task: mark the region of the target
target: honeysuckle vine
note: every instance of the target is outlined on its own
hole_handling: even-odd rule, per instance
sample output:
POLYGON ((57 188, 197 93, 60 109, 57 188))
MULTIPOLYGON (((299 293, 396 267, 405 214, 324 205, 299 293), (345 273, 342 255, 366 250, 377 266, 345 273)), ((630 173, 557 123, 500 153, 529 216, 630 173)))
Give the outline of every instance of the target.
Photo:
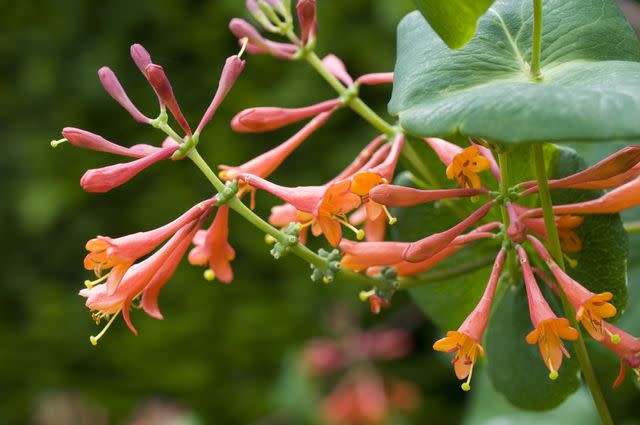
MULTIPOLYGON (((469 392, 476 360, 484 354, 483 341, 496 291, 502 286, 525 286, 532 327, 525 343, 537 344, 551 381, 560 377, 567 341, 571 341, 603 423, 612 423, 587 353, 580 327, 619 357, 622 365, 616 386, 624 379, 627 365, 640 377, 640 340, 606 322, 617 314, 610 292, 594 293, 569 276, 565 270, 565 260, 583 249, 583 242, 574 229, 581 227, 585 215, 615 213, 640 205, 640 146, 628 146, 586 169, 561 179, 548 180, 542 144, 532 144, 531 151, 537 177, 536 181, 513 182, 510 147, 482 138, 470 138, 463 146, 435 137, 418 139, 396 124, 385 121, 359 97, 359 91, 367 86, 393 83, 393 72, 370 73, 354 79, 340 59, 330 54, 321 59, 316 52, 317 30, 316 0, 299 0, 296 7, 299 30, 296 34, 290 0, 247 0, 247 9, 265 31, 285 38, 284 42, 265 37, 251 24, 237 17, 229 23, 240 44, 239 54, 228 57, 212 100, 194 131, 184 116, 165 71, 139 43, 130 47, 133 60, 152 88, 160 104, 157 118, 149 118, 132 103, 113 71, 105 66, 97 72, 106 91, 137 121, 161 132, 159 146, 147 145, 122 146, 83 129, 64 128, 63 139, 52 142, 54 148, 65 141, 78 147, 132 158, 134 160, 87 171, 81 179, 81 187, 87 192, 106 192, 126 183, 141 171, 160 161, 190 159, 217 192, 163 227, 118 238, 98 236, 89 240, 84 266, 97 276, 80 291, 97 324, 106 319, 108 324, 90 341, 95 345, 120 313, 135 334, 129 308, 137 300, 148 315, 161 319, 157 296, 186 254, 191 264, 205 267, 204 278, 231 284, 235 251, 229 239, 229 214, 231 209, 268 236, 275 259, 291 252, 311 265, 313 280, 330 283, 336 280, 354 283, 366 288, 359 294, 375 314, 390 306, 396 291, 456 276, 494 264, 482 299, 459 328, 434 344, 436 350, 453 353, 454 372, 469 392), (307 121, 302 128, 280 145, 238 166, 218 164, 218 175, 196 149, 201 136, 246 66, 245 54, 267 54, 280 59, 305 61, 334 89, 338 97, 300 108, 254 107, 239 112, 230 123, 236 132, 260 133, 307 121), (274 171, 339 110, 350 108, 379 133, 365 145, 357 157, 330 181, 302 187, 288 187, 268 180, 274 171), (413 241, 385 241, 386 230, 398 221, 392 210, 435 202, 447 203, 458 216, 458 224, 413 241), (496 254, 443 270, 430 270, 469 245, 493 242, 496 254), (572 204, 551 205, 551 189, 611 190, 596 199, 572 204), (409 187, 393 184, 401 158, 411 164, 426 187, 409 187), (267 221, 253 211, 257 190, 266 191, 285 202, 273 208, 267 221), (441 161, 441 172, 426 166, 414 148, 416 139, 441 161), (538 283, 548 286, 562 301, 565 317, 559 317, 549 304, 538 283), (324 237, 331 250, 311 251, 305 244, 310 235, 324 237), (527 207, 525 203, 533 194, 539 198, 541 208, 527 207), (459 187, 447 189, 437 182, 447 179, 459 187), (179 129, 168 122, 171 115, 179 129)), ((533 50, 530 76, 535 82, 545 78, 540 69, 541 0, 534 0, 533 50)), ((629 231, 637 231, 637 223, 628 224, 629 231)))

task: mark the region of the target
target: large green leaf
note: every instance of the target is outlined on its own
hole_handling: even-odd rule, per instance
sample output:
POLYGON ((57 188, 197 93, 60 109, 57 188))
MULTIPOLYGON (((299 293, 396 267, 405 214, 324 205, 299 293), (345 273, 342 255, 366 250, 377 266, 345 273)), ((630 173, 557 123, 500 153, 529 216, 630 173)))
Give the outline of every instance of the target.
POLYGON ((553 381, 548 378, 549 374, 537 346, 527 344, 524 337, 533 330, 524 285, 524 283, 508 289, 494 310, 487 331, 485 348, 486 352, 489 374, 496 389, 500 392, 513 404, 521 408, 531 410, 544 410, 556 407, 579 388, 580 383, 577 376, 578 366, 574 359, 564 359, 558 380, 553 381))
POLYGON ((398 32, 398 51, 393 95, 389 107, 391 113, 399 115, 401 125, 409 132, 419 136, 477 136, 504 143, 551 141, 598 141, 640 138, 640 122, 637 118, 640 102, 640 43, 613 0, 545 0, 542 46, 542 82, 533 82, 529 76, 532 34, 532 1, 497 0, 487 14, 480 19, 476 37, 460 51, 452 51, 442 44, 437 35, 418 12, 411 13, 401 22, 398 32))
POLYGON ((449 47, 453 49, 458 49, 464 46, 473 36, 477 27, 477 21, 487 10, 495 0, 414 0, 414 2, 434 30, 449 47))

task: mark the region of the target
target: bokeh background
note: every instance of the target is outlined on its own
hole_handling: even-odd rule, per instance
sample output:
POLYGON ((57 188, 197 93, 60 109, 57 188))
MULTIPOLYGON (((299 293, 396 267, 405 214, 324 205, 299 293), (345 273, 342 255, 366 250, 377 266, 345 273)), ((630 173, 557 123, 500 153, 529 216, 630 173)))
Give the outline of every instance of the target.
MULTIPOLYGON (((137 124, 102 90, 95 71, 105 64, 114 69, 133 100, 144 111, 156 111, 155 97, 129 57, 129 44, 141 42, 167 71, 187 118, 195 122, 209 103, 225 58, 238 49, 226 26, 231 18, 246 15, 242 0, 183 1, 177 0, 29 0, 17 2, 4 1, 0 16, 0 280, 0 425, 205 424, 319 424, 317 402, 336 382, 309 378, 300 371, 300 349, 315 337, 335 334, 335 311, 344 312, 355 327, 401 327, 412 336, 414 350, 402 359, 379 365, 381 372, 414 383, 422 395, 419 409, 393 419, 395 424, 435 424, 484 423, 490 415, 481 407, 492 406, 492 412, 512 412, 499 397, 470 401, 460 390, 446 359, 431 353, 431 342, 440 335, 405 295, 397 297, 394 309, 380 317, 371 317, 366 306, 357 300, 358 288, 340 284, 326 286, 310 283, 308 266, 292 256, 276 262, 269 254, 261 233, 232 214, 230 239, 237 252, 235 281, 229 287, 202 279, 202 270, 183 264, 161 294, 160 305, 166 319, 162 323, 134 310, 133 317, 141 336, 135 336, 118 320, 96 348, 87 339, 98 331, 77 292, 88 275, 82 268, 85 241, 98 234, 117 236, 161 226, 212 192, 206 181, 188 161, 158 164, 128 184, 105 195, 85 194, 77 184, 85 169, 109 164, 113 157, 64 145, 53 151, 48 145, 65 125, 83 128, 124 144, 156 143, 162 138, 153 129, 137 124)), ((201 138, 200 151, 211 164, 238 164, 276 145, 295 131, 291 128, 261 136, 233 134, 228 124, 233 114, 254 105, 300 106, 327 99, 334 94, 304 63, 284 63, 268 57, 250 57, 243 76, 201 138)), ((393 69, 396 25, 412 7, 411 0, 320 0, 320 52, 342 56, 353 75, 393 69)), ((350 112, 342 110, 287 161, 274 180, 290 184, 318 184, 337 174, 375 133, 350 112)), ((570 403, 579 424, 588 425, 594 417, 587 399, 580 392, 570 403)), ((390 88, 369 89, 364 96, 377 111, 384 111, 390 88)), ((260 193, 257 211, 265 217, 275 201, 260 193)), ((638 4, 625 0, 625 12, 639 24, 638 4)), ((492 394, 490 386, 480 376, 478 393, 492 394)), ((519 423, 543 423, 523 415, 519 423)))

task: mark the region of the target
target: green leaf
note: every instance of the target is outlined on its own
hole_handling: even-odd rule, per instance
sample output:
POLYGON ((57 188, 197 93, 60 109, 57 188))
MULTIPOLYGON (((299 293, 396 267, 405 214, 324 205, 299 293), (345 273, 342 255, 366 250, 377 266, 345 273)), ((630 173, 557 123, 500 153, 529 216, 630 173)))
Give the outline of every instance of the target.
POLYGON ((424 16, 433 29, 448 46, 453 49, 458 49, 464 46, 473 36, 476 31, 478 19, 483 15, 495 0, 414 0, 416 6, 424 16))
MULTIPOLYGON (((529 345, 524 339, 533 328, 529 315, 528 302, 523 282, 516 287, 509 288, 494 309, 487 332, 485 349, 490 377, 496 389, 500 392, 513 404, 523 409, 532 410, 544 410, 556 407, 579 388, 580 384, 577 374, 578 366, 574 359, 564 359, 558 380, 553 381, 548 377, 549 373, 540 354, 537 345, 529 345)), ((571 351, 569 342, 566 347, 571 351)))
POLYGON ((444 45, 418 12, 411 13, 399 24, 397 60, 393 93, 389 108, 391 113, 399 115, 401 126, 416 136, 458 137, 473 136, 504 143, 578 141, 601 141, 640 138, 640 122, 637 118, 640 102, 640 43, 613 0, 545 0, 542 43, 542 82, 533 82, 529 76, 532 36, 532 1, 497 0, 487 14, 480 19, 476 37, 460 51, 452 51, 444 45))
POLYGON ((545 412, 532 412, 519 409, 508 403, 501 394, 494 389, 486 373, 479 371, 474 377, 473 397, 469 407, 466 412, 463 425, 541 425, 600 425, 594 405, 586 389, 582 389, 569 397, 566 402, 556 409, 545 412))

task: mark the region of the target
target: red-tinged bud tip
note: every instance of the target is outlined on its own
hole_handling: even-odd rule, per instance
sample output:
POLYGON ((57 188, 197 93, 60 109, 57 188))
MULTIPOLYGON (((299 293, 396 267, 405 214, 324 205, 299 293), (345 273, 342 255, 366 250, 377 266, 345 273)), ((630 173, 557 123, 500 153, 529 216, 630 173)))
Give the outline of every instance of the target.
POLYGON ((168 78, 163 70, 162 66, 155 64, 150 64, 145 69, 145 74, 149 82, 155 91, 162 104, 167 106, 182 129, 190 136, 192 133, 190 128, 179 106, 168 78))
POLYGON ((316 0, 299 0, 296 8, 301 29, 301 37, 303 44, 306 44, 317 36, 317 9, 316 0))

